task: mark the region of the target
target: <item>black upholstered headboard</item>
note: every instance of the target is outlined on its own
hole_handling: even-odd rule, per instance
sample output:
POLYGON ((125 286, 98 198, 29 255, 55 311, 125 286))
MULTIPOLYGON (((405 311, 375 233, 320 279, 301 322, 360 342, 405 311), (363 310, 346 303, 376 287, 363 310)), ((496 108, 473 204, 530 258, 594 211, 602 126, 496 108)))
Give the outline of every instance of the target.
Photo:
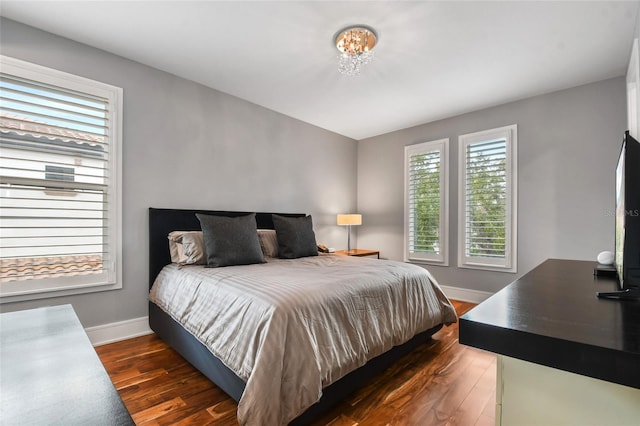
MULTIPOLYGON (((171 262, 168 240, 168 234, 173 231, 201 230, 200 223, 195 215, 197 213, 234 217, 248 214, 252 212, 227 211, 172 209, 149 208, 149 289, 162 268, 171 262)), ((256 213, 257 228, 262 229, 273 229, 272 213, 256 213)), ((306 215, 302 214, 276 213, 284 216, 297 217, 302 217, 306 215)))

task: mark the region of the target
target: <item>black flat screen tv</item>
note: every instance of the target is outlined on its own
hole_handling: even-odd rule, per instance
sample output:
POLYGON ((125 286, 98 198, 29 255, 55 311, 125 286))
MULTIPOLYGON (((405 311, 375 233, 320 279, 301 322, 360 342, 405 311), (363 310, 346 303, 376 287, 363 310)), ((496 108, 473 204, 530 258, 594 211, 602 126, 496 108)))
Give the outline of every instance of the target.
POLYGON ((626 299, 640 299, 640 143, 626 131, 616 169, 615 198, 615 267, 619 285, 619 291, 604 293, 598 293, 599 297, 626 299))

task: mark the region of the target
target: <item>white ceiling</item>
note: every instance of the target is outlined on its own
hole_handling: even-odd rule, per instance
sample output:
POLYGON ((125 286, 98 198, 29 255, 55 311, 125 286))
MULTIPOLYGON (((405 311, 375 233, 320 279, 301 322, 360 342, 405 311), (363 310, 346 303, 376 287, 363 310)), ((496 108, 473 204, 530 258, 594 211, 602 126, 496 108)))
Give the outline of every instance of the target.
POLYGON ((122 2, 108 1, 0 1, 0 15, 105 50, 197 82, 357 140, 495 105, 625 74, 632 43, 634 27, 639 2, 536 2, 433 2, 291 1, 287 2, 147 1, 122 2), (333 38, 339 30, 351 24, 363 24, 375 28, 380 39, 373 60, 357 78, 339 75, 333 38))

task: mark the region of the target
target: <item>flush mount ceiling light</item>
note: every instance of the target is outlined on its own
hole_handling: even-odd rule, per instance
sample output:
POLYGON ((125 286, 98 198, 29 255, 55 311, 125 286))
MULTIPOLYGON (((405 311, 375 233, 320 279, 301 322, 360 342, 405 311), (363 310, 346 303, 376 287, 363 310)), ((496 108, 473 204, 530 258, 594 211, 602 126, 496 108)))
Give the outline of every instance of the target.
POLYGON ((362 66, 367 64, 373 59, 373 53, 372 49, 376 46, 377 36, 373 29, 363 26, 349 27, 339 32, 335 39, 336 48, 341 52, 338 57, 339 62, 338 69, 340 73, 351 76, 358 75, 362 66))

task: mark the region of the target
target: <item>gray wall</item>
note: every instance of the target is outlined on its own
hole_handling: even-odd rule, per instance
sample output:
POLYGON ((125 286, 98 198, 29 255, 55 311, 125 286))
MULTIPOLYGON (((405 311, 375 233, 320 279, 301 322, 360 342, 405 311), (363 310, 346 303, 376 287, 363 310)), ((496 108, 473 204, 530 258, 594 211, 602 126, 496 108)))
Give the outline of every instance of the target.
POLYGON ((614 169, 626 124, 626 102, 625 79, 620 77, 519 101, 363 140, 358 142, 358 211, 363 214, 363 226, 358 227, 358 247, 380 249, 382 257, 398 260, 403 258, 403 200, 404 146, 444 138, 450 138, 450 247, 448 267, 428 266, 440 284, 494 293, 547 258, 594 259, 601 250, 613 250, 614 231, 613 204, 614 169), (518 274, 463 269, 457 267, 457 176, 458 136, 464 134, 513 124, 518 124, 518 192, 518 274))
POLYGON ((640 38, 640 10, 639 10, 636 17, 636 21, 634 33, 634 38, 640 38))
POLYGON ((2 312, 71 302, 85 327, 147 316, 148 272, 147 207, 191 208, 256 211, 307 212, 313 215, 318 240, 337 247, 345 245, 344 230, 335 225, 335 214, 355 211, 357 145, 355 141, 211 89, 106 52, 2 18, 0 29, 0 53, 124 88, 123 171, 123 289, 83 295, 1 305, 2 312))

